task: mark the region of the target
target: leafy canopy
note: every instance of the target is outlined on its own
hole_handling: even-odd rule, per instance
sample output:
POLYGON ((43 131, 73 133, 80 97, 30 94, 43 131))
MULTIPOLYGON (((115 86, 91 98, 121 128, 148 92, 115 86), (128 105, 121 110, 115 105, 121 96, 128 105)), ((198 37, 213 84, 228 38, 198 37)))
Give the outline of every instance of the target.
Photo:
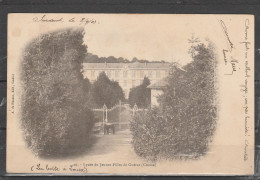
POLYGON ((44 156, 54 156, 65 155, 73 153, 76 149, 80 149, 86 146, 93 123, 93 114, 86 106, 87 97, 84 93, 83 81, 83 77, 81 72, 83 59, 87 53, 87 48, 83 43, 83 29, 66 29, 40 35, 29 43, 25 49, 22 64, 22 115, 21 119, 25 137, 27 144, 36 154, 44 156), (81 137, 85 137, 83 143, 81 137))
POLYGON ((130 89, 129 98, 129 103, 132 108, 135 104, 140 108, 145 108, 149 107, 151 98, 151 93, 150 89, 147 88, 148 85, 150 85, 150 81, 149 78, 145 77, 144 78, 142 84, 133 88, 130 89))
POLYGON ((120 100, 124 100, 124 95, 123 91, 118 82, 110 80, 105 73, 106 72, 101 72, 98 77, 97 79, 93 84, 90 90, 89 99, 89 105, 93 107, 99 108, 103 107, 104 103, 108 108, 110 108, 119 103, 120 100))

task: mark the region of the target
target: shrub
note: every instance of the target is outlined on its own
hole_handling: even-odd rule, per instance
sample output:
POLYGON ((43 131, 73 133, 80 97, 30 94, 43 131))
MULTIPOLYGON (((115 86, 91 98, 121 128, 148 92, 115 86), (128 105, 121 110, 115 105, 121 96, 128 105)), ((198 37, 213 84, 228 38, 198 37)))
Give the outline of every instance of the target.
POLYGON ((159 106, 141 114, 135 116, 133 121, 131 123, 131 129, 133 136, 133 145, 137 154, 147 159, 156 160, 161 158, 166 159, 173 159, 178 158, 185 159, 189 158, 194 159, 198 158, 207 153, 209 144, 215 131, 217 115, 217 109, 215 83, 215 57, 212 47, 206 47, 203 43, 193 47, 193 62, 187 65, 183 68, 173 67, 172 72, 168 80, 168 84, 164 90, 164 93, 158 98, 159 106))
POLYGON ((102 108, 104 104, 108 107, 106 108, 110 108, 114 106, 119 103, 120 100, 124 100, 124 93, 118 82, 110 80, 105 73, 106 72, 101 72, 96 80, 91 87, 89 95, 89 100, 88 102, 89 106, 93 107, 94 108, 102 108))
POLYGON ((130 107, 132 107, 136 104, 138 107, 139 108, 145 108, 149 107, 151 99, 151 93, 150 89, 147 88, 148 85, 150 85, 150 82, 149 78, 145 77, 144 78, 142 84, 133 88, 130 89, 129 96, 129 101, 130 107))
POLYGON ((81 72, 82 60, 86 53, 86 47, 83 43, 83 29, 66 29, 58 31, 44 34, 32 40, 25 49, 22 64, 22 70, 21 79, 23 84, 22 89, 22 111, 21 116, 23 130, 28 147, 32 149, 37 154, 41 156, 53 156, 74 154, 76 150, 83 148, 87 144, 93 124, 93 114, 86 106, 87 97, 84 91, 87 87, 83 87, 83 77, 81 72))
POLYGON ((148 111, 144 111, 136 113, 132 120, 130 124, 130 129, 132 133, 133 137, 132 143, 135 151, 138 155, 145 158, 153 161, 157 159, 161 149, 161 140, 160 136, 166 126, 161 117, 159 109, 156 107, 152 108, 154 109, 149 109, 148 111))

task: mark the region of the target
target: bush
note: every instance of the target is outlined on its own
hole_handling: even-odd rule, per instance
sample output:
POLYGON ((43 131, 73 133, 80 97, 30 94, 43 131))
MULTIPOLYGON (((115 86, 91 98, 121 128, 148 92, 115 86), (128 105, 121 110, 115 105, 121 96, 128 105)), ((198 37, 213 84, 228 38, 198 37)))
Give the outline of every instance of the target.
POLYGON ((89 94, 89 99, 88 104, 93 108, 102 108, 104 104, 108 107, 106 108, 110 108, 114 106, 119 103, 120 100, 124 100, 124 93, 118 82, 114 81, 112 81, 106 76, 105 72, 101 72, 96 80, 91 87, 89 94))
POLYGON ((150 80, 146 77, 144 77, 144 79, 141 85, 135 87, 130 89, 129 96, 129 101, 130 107, 132 107, 136 104, 138 108, 148 108, 150 105, 151 97, 151 93, 150 89, 147 88, 148 85, 150 85, 150 80))
POLYGON ((161 118, 160 112, 158 108, 154 107, 153 109, 149 109, 148 111, 144 111, 136 113, 134 117, 130 124, 130 129, 132 133, 133 137, 132 143, 135 151, 138 155, 145 158, 153 161, 157 159, 159 154, 161 150, 162 140, 160 136, 163 131, 164 133, 164 128, 167 127, 163 121, 164 119, 161 118))
POLYGON ((88 88, 83 86, 83 77, 81 72, 82 66, 82 61, 86 53, 86 46, 83 45, 83 29, 67 29, 59 31, 53 32, 41 35, 30 42, 25 49, 22 64, 22 74, 21 74, 23 86, 22 99, 22 111, 21 116, 23 130, 28 147, 32 149, 37 154, 41 156, 53 156, 74 154, 78 150, 86 146, 93 124, 93 114, 86 106, 87 97, 84 91, 88 88))
POLYGON ((187 65, 183 68, 173 67, 172 72, 168 80, 168 84, 164 90, 164 93, 158 98, 159 106, 141 114, 135 116, 133 121, 131 123, 131 129, 133 136, 133 145, 137 154, 145 158, 153 160, 162 159, 173 159, 177 158, 184 159, 196 159, 207 153, 209 144, 215 131, 217 115, 216 90, 214 85, 215 81, 215 75, 214 71, 215 67, 215 57, 212 47, 207 47, 203 44, 201 44, 194 46, 193 57, 194 61, 187 65))

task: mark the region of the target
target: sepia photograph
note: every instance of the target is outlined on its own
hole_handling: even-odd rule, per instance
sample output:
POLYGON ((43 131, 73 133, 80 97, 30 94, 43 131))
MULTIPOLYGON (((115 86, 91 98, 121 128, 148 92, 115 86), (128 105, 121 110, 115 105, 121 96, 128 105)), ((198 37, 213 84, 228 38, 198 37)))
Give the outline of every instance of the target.
POLYGON ((7 173, 109 175, 246 175, 254 174, 254 15, 225 15, 129 14, 28 14, 12 13, 8 15, 8 63, 7 98, 7 173))

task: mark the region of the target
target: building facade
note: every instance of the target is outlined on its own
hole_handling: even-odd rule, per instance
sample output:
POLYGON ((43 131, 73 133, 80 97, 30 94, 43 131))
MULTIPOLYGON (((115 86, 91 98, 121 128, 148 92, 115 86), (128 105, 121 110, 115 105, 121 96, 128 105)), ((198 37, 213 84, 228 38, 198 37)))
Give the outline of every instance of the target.
POLYGON ((151 106, 158 106, 159 104, 157 99, 158 97, 159 96, 163 94, 163 90, 168 84, 168 77, 166 77, 154 83, 150 84, 147 88, 151 89, 151 106))
POLYGON ((129 93, 131 88, 132 88, 141 84, 144 78, 144 77, 148 77, 150 79, 151 83, 152 84, 168 76, 169 72, 169 63, 144 63, 137 62, 133 63, 83 63, 83 72, 84 78, 88 78, 92 84, 95 81, 101 72, 105 72, 109 79, 112 80, 117 81, 122 88, 125 94, 125 98, 128 98, 129 93))

